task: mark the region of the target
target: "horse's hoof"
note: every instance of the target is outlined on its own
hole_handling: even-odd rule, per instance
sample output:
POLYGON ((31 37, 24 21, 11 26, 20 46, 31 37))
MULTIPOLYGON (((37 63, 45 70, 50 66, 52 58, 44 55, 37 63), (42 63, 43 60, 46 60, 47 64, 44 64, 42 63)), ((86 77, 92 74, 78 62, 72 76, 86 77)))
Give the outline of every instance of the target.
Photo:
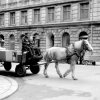
POLYGON ((76 78, 72 79, 75 80, 79 80, 76 78))
POLYGON ((61 75, 58 77, 63 78, 63 76, 61 75))
POLYGON ((45 78, 49 78, 49 76, 45 76, 45 78))
POLYGON ((67 76, 64 74, 63 77, 64 78, 67 76))
POLYGON ((76 78, 72 77, 74 81, 75 80, 79 80, 76 78))
POLYGON ((63 75, 63 79, 64 78, 67 76, 63 75))

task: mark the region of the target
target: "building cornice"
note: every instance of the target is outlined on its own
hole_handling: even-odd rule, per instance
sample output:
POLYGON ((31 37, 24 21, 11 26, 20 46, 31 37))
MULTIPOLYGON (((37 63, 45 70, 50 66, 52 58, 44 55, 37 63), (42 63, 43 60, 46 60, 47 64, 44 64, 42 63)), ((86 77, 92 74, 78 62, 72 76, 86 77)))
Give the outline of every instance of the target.
POLYGON ((68 23, 64 23, 50 24, 46 24, 42 25, 44 24, 38 25, 31 25, 21 26, 23 25, 19 26, 14 26, 10 27, 12 26, 6 27, 0 27, 0 31, 5 30, 18 30, 27 29, 31 29, 44 28, 52 28, 56 27, 54 28, 59 27, 71 27, 80 26, 84 26, 88 27, 86 26, 96 25, 96 26, 100 25, 100 21, 87 21, 85 22, 76 22, 68 23))
MULTIPOLYGON (((72 3, 83 2, 83 0, 60 0, 62 1, 49 2, 37 4, 32 5, 20 6, 21 7, 17 6, 19 7, 9 8, 1 9, 0 12, 4 12, 13 11, 19 10, 28 9, 40 7, 44 7, 48 6, 59 5, 67 3, 72 3)), ((92 1, 90 0, 84 0, 84 2, 87 1, 92 1)))

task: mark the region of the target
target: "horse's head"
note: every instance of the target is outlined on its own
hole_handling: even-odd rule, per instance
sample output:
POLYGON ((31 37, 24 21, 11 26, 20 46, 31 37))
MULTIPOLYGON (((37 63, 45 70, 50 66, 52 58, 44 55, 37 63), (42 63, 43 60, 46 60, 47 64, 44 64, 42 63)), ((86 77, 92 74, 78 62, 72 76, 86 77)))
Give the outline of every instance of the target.
POLYGON ((83 49, 89 51, 93 52, 93 48, 89 42, 87 41, 89 40, 82 40, 82 43, 83 49))
POLYGON ((79 40, 81 41, 76 41, 74 44, 74 49, 78 51, 80 53, 87 51, 91 51, 93 54, 93 49, 91 45, 88 41, 89 40, 79 40))

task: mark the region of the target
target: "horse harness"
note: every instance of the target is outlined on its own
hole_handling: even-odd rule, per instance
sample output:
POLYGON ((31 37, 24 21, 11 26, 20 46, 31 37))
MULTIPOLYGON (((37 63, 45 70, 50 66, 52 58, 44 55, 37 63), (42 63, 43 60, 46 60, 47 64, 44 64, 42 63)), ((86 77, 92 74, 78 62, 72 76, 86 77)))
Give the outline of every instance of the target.
POLYGON ((86 50, 86 46, 83 44, 85 44, 84 41, 83 39, 82 43, 83 41, 82 46, 82 51, 81 49, 80 54, 75 48, 74 42, 72 45, 74 50, 73 53, 69 51, 69 48, 68 47, 64 47, 66 48, 66 55, 67 53, 66 58, 68 63, 70 59, 70 58, 75 55, 79 58, 78 59, 82 56, 83 56, 86 50), (83 53, 83 54, 82 55, 82 53, 83 53))

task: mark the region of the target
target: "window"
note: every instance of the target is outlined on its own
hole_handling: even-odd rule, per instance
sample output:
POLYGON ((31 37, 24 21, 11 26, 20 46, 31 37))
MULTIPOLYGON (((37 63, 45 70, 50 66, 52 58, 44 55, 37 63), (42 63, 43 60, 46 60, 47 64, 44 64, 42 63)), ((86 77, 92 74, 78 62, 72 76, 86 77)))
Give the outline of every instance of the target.
POLYGON ((40 21, 40 9, 34 9, 34 23, 39 23, 40 21))
POLYGON ((17 0, 8 0, 8 4, 12 4, 17 3, 17 0))
POLYGON ((54 20, 54 7, 50 7, 49 9, 48 7, 48 22, 53 22, 54 20))
POLYGON ((22 25, 27 24, 27 11, 21 11, 21 23, 22 25))
POLYGON ((15 37, 12 33, 9 38, 9 49, 11 50, 15 50, 15 37))
POLYGON ((26 3, 27 3, 31 0, 24 0, 21 2, 26 3))
POLYGON ((10 25, 14 25, 15 23, 15 12, 11 12, 10 15, 10 25))
POLYGON ((69 5, 65 6, 63 6, 63 18, 64 22, 65 20, 69 20, 70 19, 71 11, 71 6, 69 5))
POLYGON ((4 25, 4 14, 0 14, 0 26, 4 25))
POLYGON ((6 4, 6 0, 0 0, 0 5, 6 4))
POLYGON ((30 1, 36 2, 40 2, 42 0, 32 0, 30 1))
POLYGON ((84 3, 80 4, 80 19, 88 19, 89 17, 89 3, 84 3))

